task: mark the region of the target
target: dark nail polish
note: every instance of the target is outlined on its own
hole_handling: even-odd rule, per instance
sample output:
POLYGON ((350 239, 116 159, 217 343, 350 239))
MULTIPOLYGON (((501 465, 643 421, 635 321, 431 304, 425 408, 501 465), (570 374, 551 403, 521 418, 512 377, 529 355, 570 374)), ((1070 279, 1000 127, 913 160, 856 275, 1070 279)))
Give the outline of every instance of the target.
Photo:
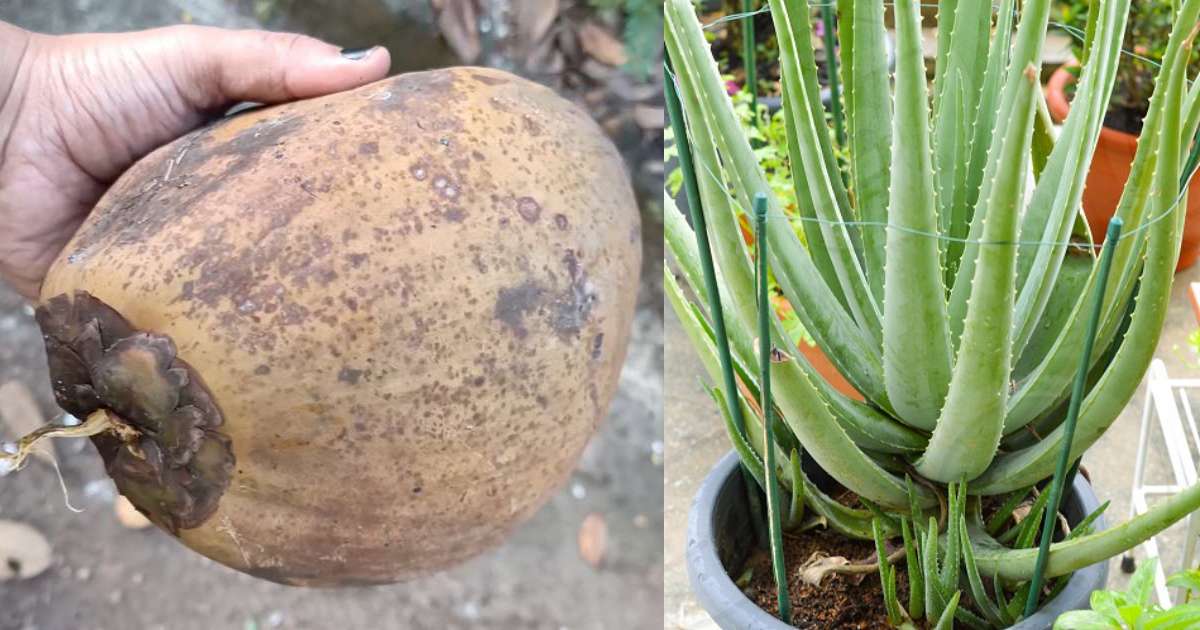
POLYGON ((350 48, 345 48, 341 49, 340 54, 344 57, 351 60, 361 60, 368 56, 375 48, 375 46, 370 47, 350 48))

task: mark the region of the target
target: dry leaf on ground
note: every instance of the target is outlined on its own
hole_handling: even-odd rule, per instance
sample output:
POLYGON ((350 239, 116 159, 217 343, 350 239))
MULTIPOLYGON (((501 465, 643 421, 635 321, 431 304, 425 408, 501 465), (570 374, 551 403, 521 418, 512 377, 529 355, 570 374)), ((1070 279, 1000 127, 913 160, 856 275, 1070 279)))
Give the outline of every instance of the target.
POLYGON ((851 561, 841 556, 825 556, 818 552, 814 552, 804 564, 798 568, 801 579, 805 582, 814 586, 819 586, 824 576, 835 569, 849 565, 851 561))
POLYGON ((438 13, 437 22, 439 29, 449 45, 464 63, 471 63, 477 60, 482 50, 478 29, 478 11, 474 0, 434 0, 432 4, 438 13))
POLYGON ((581 46, 587 54, 598 61, 611 66, 619 66, 625 64, 627 60, 627 55, 623 44, 618 38, 603 27, 592 21, 588 21, 581 26, 578 32, 581 46))
POLYGON ((546 36, 558 15, 559 9, 559 0, 523 0, 514 7, 516 27, 518 38, 526 49, 531 48, 546 36))

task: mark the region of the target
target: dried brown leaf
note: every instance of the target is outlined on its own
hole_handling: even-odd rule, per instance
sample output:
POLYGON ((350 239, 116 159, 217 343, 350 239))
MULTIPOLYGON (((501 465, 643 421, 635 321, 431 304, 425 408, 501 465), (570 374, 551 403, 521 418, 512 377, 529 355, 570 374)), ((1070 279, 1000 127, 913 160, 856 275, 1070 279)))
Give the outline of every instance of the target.
POLYGON ((797 570, 803 581, 814 586, 819 586, 824 576, 835 569, 849 565, 851 561, 841 556, 825 556, 822 552, 816 551, 797 570))
POLYGON ((642 105, 636 105, 633 111, 634 119, 641 129, 650 130, 661 130, 664 126, 665 115, 664 108, 660 107, 653 107, 642 105))
POLYGON ((619 66, 625 64, 627 60, 627 55, 623 43, 607 29, 592 21, 588 21, 581 26, 578 33, 582 48, 588 55, 600 62, 610 66, 619 66))
POLYGON ((478 31, 478 9, 474 0, 435 0, 434 7, 439 10, 437 24, 443 36, 452 49, 465 64, 476 61, 481 53, 482 49, 478 31))
POLYGON ((558 15, 559 7, 559 0, 523 0, 515 5, 515 19, 517 36, 522 43, 524 48, 528 50, 545 38, 558 15))

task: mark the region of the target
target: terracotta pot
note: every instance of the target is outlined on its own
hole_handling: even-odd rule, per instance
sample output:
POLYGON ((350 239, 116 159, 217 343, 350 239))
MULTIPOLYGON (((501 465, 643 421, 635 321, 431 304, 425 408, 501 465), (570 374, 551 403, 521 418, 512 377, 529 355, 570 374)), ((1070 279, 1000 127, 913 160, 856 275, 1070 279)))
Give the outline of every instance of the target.
POLYGON ((862 401, 863 397, 841 374, 819 347, 815 345, 810 345, 801 341, 798 346, 802 355, 806 357, 814 368, 838 391, 856 400, 862 401))
MULTIPOLYGON (((1137 145, 1137 136, 1110 128, 1103 126, 1087 177, 1082 202, 1094 240, 1098 243, 1103 240, 1109 221, 1115 213, 1126 182, 1129 176, 1137 145)), ((1200 256, 1200 178, 1194 178, 1189 187, 1187 214, 1177 271, 1190 267, 1200 256)), ((1065 87, 1076 79, 1064 66, 1053 73, 1045 88, 1048 107, 1053 118, 1060 123, 1066 119, 1070 109, 1065 92, 1065 87)))
MULTIPOLYGON (((841 374, 824 353, 819 346, 809 344, 802 340, 797 346, 801 353, 824 379, 840 392, 856 400, 865 400, 862 396, 841 374)), ((774 295, 771 300, 777 315, 780 319, 785 319, 791 314, 792 308, 787 299, 780 295, 774 295)))

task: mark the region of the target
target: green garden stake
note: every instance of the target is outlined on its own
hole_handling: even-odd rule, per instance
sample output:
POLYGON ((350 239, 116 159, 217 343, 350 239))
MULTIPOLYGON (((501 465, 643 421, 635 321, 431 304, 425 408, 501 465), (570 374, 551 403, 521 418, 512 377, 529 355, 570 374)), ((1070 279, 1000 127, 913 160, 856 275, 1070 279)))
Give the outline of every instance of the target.
POLYGON ((824 44, 826 55, 826 64, 827 78, 831 95, 831 110, 835 131, 836 144, 840 147, 845 146, 846 139, 840 93, 840 80, 838 70, 838 58, 836 52, 836 20, 831 1, 823 5, 821 10, 824 29, 824 44))
POLYGON ((1055 524, 1070 461, 1070 452, 1074 437, 1080 407, 1084 397, 1089 365, 1100 317, 1113 256, 1123 225, 1122 218, 1114 217, 1109 223, 1100 262, 1098 283, 1093 296, 1093 309, 1090 316, 1079 365, 1073 384, 1070 402, 1064 425, 1063 445, 1051 484, 1048 504, 1044 511, 1038 553, 1023 616, 1030 617, 1036 610, 1047 562, 1055 524))
MULTIPOLYGON (((732 364, 727 333, 720 299, 720 295, 707 232, 706 221, 702 206, 680 100, 674 82, 670 56, 665 59, 664 90, 668 113, 676 144, 686 197, 709 301, 709 307, 729 412, 737 431, 746 439, 747 433, 732 364)), ((755 480, 743 465, 742 474, 747 493, 747 500, 760 544, 766 537, 760 516, 762 510, 755 480)))
POLYGON ((742 25, 743 43, 742 58, 745 69, 745 89, 749 92, 751 99, 750 105, 755 127, 758 126, 756 59, 756 47, 754 25, 754 0, 742 0, 741 7, 744 15, 742 25))
POLYGON ((767 254, 768 246, 766 232, 767 196, 759 191, 753 199, 756 258, 756 290, 757 298, 761 405, 764 417, 765 455, 765 477, 771 558, 778 599, 779 618, 786 623, 791 622, 791 608, 783 547, 780 499, 775 467, 773 425, 773 408, 770 373, 772 354, 770 327, 770 304, 768 292, 767 254))

